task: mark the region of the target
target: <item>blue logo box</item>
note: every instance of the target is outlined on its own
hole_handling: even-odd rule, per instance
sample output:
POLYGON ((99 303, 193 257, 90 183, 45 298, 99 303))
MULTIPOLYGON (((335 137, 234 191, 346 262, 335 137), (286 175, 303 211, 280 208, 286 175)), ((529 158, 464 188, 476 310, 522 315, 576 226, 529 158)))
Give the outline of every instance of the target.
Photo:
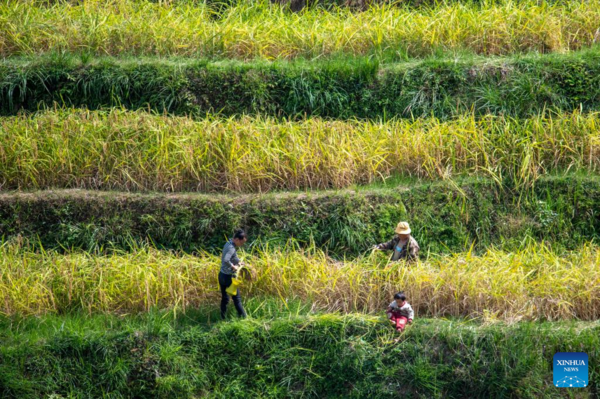
POLYGON ((564 388, 584 388, 588 386, 589 382, 589 363, 588 354, 581 352, 559 352, 554 355, 553 362, 553 374, 555 387, 564 388))

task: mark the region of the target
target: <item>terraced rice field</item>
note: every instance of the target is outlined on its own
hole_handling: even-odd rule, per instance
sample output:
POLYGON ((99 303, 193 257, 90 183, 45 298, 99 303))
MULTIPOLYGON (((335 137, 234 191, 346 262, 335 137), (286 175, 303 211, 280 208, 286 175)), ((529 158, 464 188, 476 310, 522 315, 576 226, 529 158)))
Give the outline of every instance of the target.
POLYGON ((580 169, 596 171, 600 164, 600 119, 597 113, 574 113, 524 119, 501 117, 478 118, 467 114, 447 122, 432 118, 390 121, 332 121, 316 118, 296 122, 265 117, 220 118, 211 117, 198 120, 182 117, 161 116, 144 112, 61 110, 29 116, 0 118, 0 144, 6 150, 0 156, 0 179, 8 189, 80 188, 146 191, 259 192, 282 190, 346 188, 352 185, 379 182, 398 176, 437 180, 469 175, 501 180, 509 178, 526 185, 545 175, 580 169))
POLYGON ((0 288, 0 396, 8 398, 238 398, 399 398, 599 398, 600 314, 600 77, 600 2, 570 1, 320 2, 95 0, 9 1, 0 4, 0 288), (240 289, 249 319, 220 321, 217 277, 223 245, 238 227, 246 230, 250 240, 240 254, 258 275, 240 289), (586 352, 589 357, 589 385, 576 390, 554 387, 552 364, 556 352, 586 352), (372 252, 373 245, 390 239, 399 220, 407 220, 422 250, 418 262, 389 262, 389 253, 372 252), (404 290, 416 313, 414 324, 396 334, 383 312, 398 290, 404 290))
POLYGON ((530 51, 561 52, 579 49, 594 44, 600 13, 597 0, 586 2, 570 0, 552 3, 530 1, 486 3, 451 2, 420 9, 389 6, 374 6, 359 14, 347 8, 326 11, 310 8, 298 14, 288 13, 284 7, 274 6, 268 2, 238 2, 215 17, 213 9, 199 2, 143 2, 124 0, 72 2, 64 1, 51 2, 47 7, 43 2, 9 0, 0 7, 1 28, 0 55, 28 54, 52 51, 86 52, 97 55, 170 55, 203 56, 245 59, 288 59, 296 57, 316 57, 341 53, 349 55, 391 55, 395 57, 414 57, 429 56, 442 51, 464 51, 487 55, 511 54, 530 51))
MULTIPOLYGON (((260 277, 245 289, 253 298, 268 299, 286 298, 312 304, 313 309, 330 312, 359 312, 377 314, 384 302, 396 292, 398 286, 405 287, 419 315, 434 317, 456 317, 515 320, 597 320, 600 314, 600 251, 594 246, 580 248, 572 253, 558 254, 542 246, 533 246, 514 253, 492 250, 480 256, 464 253, 432 258, 407 268, 400 264, 386 266, 387 256, 367 256, 344 262, 331 260, 323 252, 316 250, 305 252, 272 250, 249 255, 245 259, 260 270, 260 277)), ((213 271, 219 267, 219 258, 208 254, 176 256, 156 250, 140 249, 133 253, 105 255, 101 256, 78 252, 62 254, 51 252, 38 253, 13 245, 5 245, 1 250, 0 292, 5 299, 0 309, 4 315, 59 314, 72 311, 129 313, 148 311, 155 307, 184 311, 218 302, 216 275, 213 271)))

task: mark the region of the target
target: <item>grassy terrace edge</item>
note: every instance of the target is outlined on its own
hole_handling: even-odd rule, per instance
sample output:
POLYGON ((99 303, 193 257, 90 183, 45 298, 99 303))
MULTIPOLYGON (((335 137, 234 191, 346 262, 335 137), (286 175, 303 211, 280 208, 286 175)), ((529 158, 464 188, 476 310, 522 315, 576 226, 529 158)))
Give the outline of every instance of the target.
POLYGON ((24 192, 5 192, 0 194, 0 235, 5 239, 25 238, 34 240, 49 248, 65 247, 92 250, 109 247, 131 249, 141 242, 151 241, 157 248, 173 248, 187 251, 204 250, 218 252, 227 236, 237 227, 245 228, 256 245, 282 246, 292 239, 303 245, 313 244, 337 256, 351 256, 363 253, 374 243, 387 239, 400 219, 410 220, 416 238, 421 242, 423 252, 443 253, 460 252, 474 245, 476 250, 495 245, 508 249, 521 246, 528 238, 545 241, 561 248, 572 249, 583 243, 599 238, 600 221, 596 214, 600 208, 600 187, 598 175, 567 175, 540 178, 529 190, 514 191, 490 180, 476 179, 430 183, 416 183, 395 188, 366 189, 307 193, 297 192, 260 195, 142 194, 76 190, 24 192))
MULTIPOLYGON (((219 397, 324 397, 366 397, 391 398, 400 395, 415 397, 463 397, 467 391, 470 397, 488 397, 559 398, 569 396, 567 391, 552 386, 552 358, 555 352, 585 351, 592 360, 600 357, 600 325, 596 322, 491 324, 483 325, 459 320, 417 319, 396 345, 392 341, 395 335, 382 319, 363 315, 287 315, 208 325, 200 312, 176 315, 151 312, 139 317, 93 316, 79 317, 75 315, 20 319, 0 319, 0 393, 7 398, 31 398, 55 394, 64 397, 86 396, 219 397)), ((598 361, 590 363, 590 386, 578 391, 583 398, 598 396, 599 372, 598 361)))
POLYGON ((382 64, 366 58, 342 58, 335 60, 312 62, 302 61, 269 63, 262 61, 243 63, 232 61, 213 62, 178 58, 163 59, 155 58, 90 58, 86 56, 66 55, 45 56, 40 58, 9 58, 0 62, 0 114, 9 115, 21 111, 33 111, 56 104, 94 109, 117 106, 133 109, 145 108, 168 113, 203 115, 211 111, 222 115, 259 114, 290 117, 317 116, 336 118, 376 118, 430 116, 446 118, 465 113, 507 115, 522 117, 538 114, 545 110, 594 110, 600 107, 600 51, 595 49, 575 53, 503 58, 442 58, 399 64, 382 64))

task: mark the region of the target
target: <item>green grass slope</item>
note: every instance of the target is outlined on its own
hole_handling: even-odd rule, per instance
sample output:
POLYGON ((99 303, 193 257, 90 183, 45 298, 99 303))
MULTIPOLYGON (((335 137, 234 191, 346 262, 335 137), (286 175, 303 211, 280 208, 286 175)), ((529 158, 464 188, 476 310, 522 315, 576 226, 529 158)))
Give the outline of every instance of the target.
POLYGON ((368 250, 374 243, 389 239, 399 220, 410 220, 414 235, 422 244, 422 252, 447 253, 464 251, 474 243, 477 251, 492 245, 502 246, 506 249, 518 247, 529 238, 543 240, 560 248, 572 248, 597 238, 600 227, 597 210, 600 206, 600 186, 595 175, 567 175, 560 177, 544 177, 528 190, 514 190, 486 179, 430 183, 408 182, 396 188, 378 188, 340 191, 275 193, 264 195, 144 194, 75 190, 71 191, 5 192, 0 194, 0 236, 6 239, 31 239, 48 248, 69 247, 90 250, 108 247, 130 249, 142 242, 150 241, 158 248, 219 251, 225 239, 238 227, 245 228, 256 245, 282 246, 292 239, 304 246, 311 243, 338 256, 353 256, 368 250))
POLYGON ((417 319, 397 343, 392 342, 396 335, 382 319, 358 315, 281 315, 227 323, 206 324, 206 317, 194 312, 174 318, 169 314, 152 312, 140 317, 95 316, 91 317, 61 316, 36 319, 1 319, 0 324, 0 394, 4 398, 71 397, 128 397, 189 398, 193 397, 236 398, 257 397, 280 398, 288 397, 421 398, 540 398, 572 397, 573 392, 552 386, 552 356, 558 351, 585 351, 590 356, 590 387, 576 391, 577 398, 592 398, 598 395, 600 332, 599 323, 528 323, 483 325, 457 320, 417 319))
POLYGON ((449 118, 469 112, 522 117, 535 115, 545 110, 598 110, 600 103, 600 53, 595 49, 583 52, 493 59, 479 58, 436 58, 417 62, 381 65, 370 59, 340 58, 336 60, 313 62, 209 62, 205 60, 144 58, 124 59, 61 55, 31 59, 6 59, 0 63, 0 113, 6 115, 22 110, 31 111, 55 104, 95 109, 122 105, 128 109, 149 108, 161 112, 202 116, 211 111, 223 115, 256 114, 293 117, 318 116, 334 118, 375 118, 432 116, 449 118))

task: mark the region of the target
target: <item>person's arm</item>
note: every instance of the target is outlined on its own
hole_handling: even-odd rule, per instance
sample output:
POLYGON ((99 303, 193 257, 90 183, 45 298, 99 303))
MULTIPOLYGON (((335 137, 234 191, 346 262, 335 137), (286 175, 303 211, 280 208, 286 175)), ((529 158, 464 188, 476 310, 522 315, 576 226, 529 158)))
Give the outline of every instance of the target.
POLYGON ((376 245, 375 248, 381 250, 389 250, 393 249, 395 244, 394 243, 395 239, 393 237, 393 239, 387 242, 376 245))
POLYGON ((410 255, 411 259, 418 259, 418 255, 420 248, 417 242, 413 238, 410 248, 410 255))
POLYGON ((231 246, 224 255, 223 258, 223 262, 230 266, 235 272, 237 270, 237 266, 240 262, 235 248, 231 246))
POLYGON ((412 323, 414 316, 414 312, 412 306, 409 304, 407 304, 409 312, 408 321, 410 323, 412 323))
POLYGON ((413 260, 417 260, 418 258, 419 246, 417 242, 411 236, 406 244, 406 248, 401 255, 401 259, 403 257, 410 261, 413 260))
POLYGON ((389 304, 385 312, 389 319, 390 318, 391 318, 393 314, 393 308, 394 302, 393 302, 389 304))
POLYGON ((232 257, 231 258, 231 263, 236 266, 236 267, 240 265, 241 262, 239 258, 238 257, 237 252, 234 247, 234 253, 232 257))

